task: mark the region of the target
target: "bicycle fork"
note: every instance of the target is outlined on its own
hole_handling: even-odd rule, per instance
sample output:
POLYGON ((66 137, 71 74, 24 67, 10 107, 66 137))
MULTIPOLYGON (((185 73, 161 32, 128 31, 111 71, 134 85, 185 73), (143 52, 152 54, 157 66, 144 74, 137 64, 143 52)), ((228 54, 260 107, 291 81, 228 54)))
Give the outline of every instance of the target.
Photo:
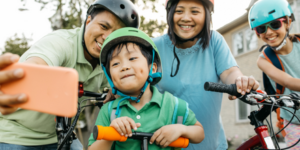
POLYGON ((251 121, 250 124, 255 126, 255 131, 257 134, 257 135, 251 138, 240 146, 240 147, 237 148, 237 150, 249 150, 254 147, 261 146, 262 146, 263 149, 275 149, 275 147, 271 137, 270 136, 268 132, 268 129, 266 125, 265 126, 261 120, 256 117, 257 111, 253 111, 249 114, 251 115, 248 117, 250 120, 251 121))

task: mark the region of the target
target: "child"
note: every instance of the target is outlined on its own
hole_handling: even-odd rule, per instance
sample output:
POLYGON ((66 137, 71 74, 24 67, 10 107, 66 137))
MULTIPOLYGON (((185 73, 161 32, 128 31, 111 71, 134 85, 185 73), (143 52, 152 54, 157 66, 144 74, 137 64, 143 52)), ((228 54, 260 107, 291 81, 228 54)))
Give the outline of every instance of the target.
MULTIPOLYGON (((184 119, 182 124, 172 124, 172 120, 176 99, 180 103, 185 103, 184 101, 175 97, 168 93, 161 94, 153 85, 159 82, 161 78, 161 61, 156 47, 152 40, 143 32, 134 28, 123 28, 115 31, 107 37, 103 45, 100 56, 100 62, 114 93, 120 95, 121 97, 112 102, 105 104, 100 111, 95 125, 112 126, 122 135, 127 137, 131 137, 132 129, 139 132, 145 132, 154 133, 148 146, 150 150, 156 150, 161 149, 168 150, 172 148, 167 146, 181 136, 189 139, 191 143, 200 143, 204 138, 204 131, 202 125, 197 121, 193 112, 187 108, 188 113, 184 119), (111 118, 115 115, 116 119, 111 118)), ((107 149, 140 149, 140 141, 128 139, 126 142, 117 142, 102 140, 94 141, 92 134, 89 140, 89 150, 100 149, 102 150, 107 149)))
MULTIPOLYGON (((251 28, 255 30, 259 38, 265 42, 267 47, 258 59, 257 64, 260 69, 264 72, 264 87, 268 94, 288 94, 300 91, 300 66, 299 68, 300 60, 300 44, 296 36, 289 35, 291 24, 294 19, 293 13, 289 3, 285 0, 260 0, 253 5, 249 13, 249 23, 251 28), (273 65, 275 61, 280 62, 277 66, 273 65)), ((300 123, 295 116, 290 125, 285 130, 286 134, 285 139, 288 147, 292 145, 300 139, 300 123)), ((280 117, 283 118, 283 123, 277 125, 282 128, 291 120, 293 114, 283 109, 280 109, 280 117)), ((291 149, 300 150, 300 145, 299 143, 291 149)), ((300 111, 296 111, 296 116, 300 117, 300 111)), ((294 112, 294 109, 289 108, 290 112, 294 112)))

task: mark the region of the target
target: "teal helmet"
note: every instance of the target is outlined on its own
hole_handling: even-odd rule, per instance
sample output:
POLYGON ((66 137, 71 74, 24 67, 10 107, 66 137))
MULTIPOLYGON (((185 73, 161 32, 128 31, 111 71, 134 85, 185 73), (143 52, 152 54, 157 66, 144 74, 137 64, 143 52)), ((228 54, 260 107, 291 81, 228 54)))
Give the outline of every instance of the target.
POLYGON ((264 24, 273 20, 275 20, 284 17, 291 17, 292 21, 294 21, 294 17, 293 12, 290 5, 289 4, 286 0, 260 0, 255 3, 254 4, 251 8, 248 15, 248 21, 251 29, 255 29, 254 28, 264 24))

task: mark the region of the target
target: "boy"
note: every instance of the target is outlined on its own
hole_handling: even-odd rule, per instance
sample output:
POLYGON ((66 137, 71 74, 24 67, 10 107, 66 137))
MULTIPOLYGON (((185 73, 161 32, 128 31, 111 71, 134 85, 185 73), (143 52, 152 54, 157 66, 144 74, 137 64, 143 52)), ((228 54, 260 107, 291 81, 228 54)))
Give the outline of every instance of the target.
MULTIPOLYGON (((191 143, 200 143, 204 138, 204 131, 202 125, 197 121, 193 112, 187 108, 188 113, 183 120, 183 124, 172 124, 172 120, 174 112, 174 107, 178 101, 185 103, 184 101, 177 98, 168 93, 161 94, 154 86, 161 78, 161 61, 156 47, 152 40, 143 32, 134 28, 123 28, 113 32, 104 42, 100 56, 100 61, 104 72, 112 88, 114 94, 120 95, 121 97, 103 106, 97 118, 96 125, 108 126, 112 126, 122 135, 130 137, 133 129, 139 132, 145 132, 154 133, 150 141, 149 150, 164 149, 172 149, 168 145, 181 136, 189 139, 191 143), (110 116, 115 116, 115 118, 110 116)), ((94 141, 92 134, 89 140, 89 150, 99 149, 103 150, 112 148, 117 149, 140 149, 140 142, 138 141, 129 139, 125 142, 117 142, 102 140, 94 141)))

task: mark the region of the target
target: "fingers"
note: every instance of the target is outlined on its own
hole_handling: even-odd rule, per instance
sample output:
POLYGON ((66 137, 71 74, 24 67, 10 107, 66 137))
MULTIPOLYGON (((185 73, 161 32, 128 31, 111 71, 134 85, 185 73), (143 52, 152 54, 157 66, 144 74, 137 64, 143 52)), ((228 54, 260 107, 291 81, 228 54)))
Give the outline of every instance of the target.
POLYGON ((105 100, 103 102, 104 104, 110 101, 111 97, 112 96, 108 93, 106 96, 105 100))
MULTIPOLYGON (((255 80, 253 76, 248 77, 246 76, 241 76, 236 79, 237 92, 242 94, 243 96, 245 93, 249 93, 252 89, 255 90, 259 87, 259 83, 255 80)), ((232 100, 235 99, 234 97, 230 97, 228 98, 232 100)))
POLYGON ((154 133, 152 137, 151 138, 149 143, 151 144, 155 142, 153 141, 157 141, 157 137, 161 134, 161 129, 160 129, 155 132, 154 133))
POLYGON ((122 118, 118 118, 114 120, 113 121, 110 126, 114 127, 119 133, 120 134, 123 136, 124 134, 127 138, 128 136, 131 137, 132 135, 132 129, 137 130, 138 127, 136 126, 140 126, 139 122, 137 125, 134 121, 134 120, 128 117, 120 117, 122 118))
POLYGON ((243 75, 241 79, 242 83, 241 94, 244 95, 246 93, 248 85, 248 77, 244 76, 243 75))
POLYGON ((26 101, 27 101, 27 96, 24 94, 10 95, 2 94, 2 93, 1 91, 0 100, 1 98, 0 105, 5 105, 5 106, 17 104, 22 103, 26 101))
POLYGON ((0 55, 0 69, 4 68, 13 63, 18 61, 19 60, 19 56, 14 54, 8 53, 7 53, 3 55, 0 55))
POLYGON ((104 105, 105 103, 115 99, 118 97, 115 95, 113 95, 112 90, 113 89, 109 89, 109 90, 104 101, 103 100, 104 105))
POLYGON ((251 77, 248 77, 248 83, 247 92, 249 93, 252 88, 255 84, 255 80, 253 76, 249 76, 251 77))
POLYGON ((242 90, 242 86, 241 77, 237 77, 236 79, 236 83, 235 83, 237 88, 237 92, 240 93, 242 92, 241 88, 242 90))
POLYGON ((228 99, 232 100, 234 100, 238 97, 230 95, 229 94, 228 99))
POLYGON ((14 70, 0 71, 0 84, 6 83, 9 82, 22 78, 24 75, 24 71, 21 69, 16 69, 14 70))
POLYGON ((14 112, 18 109, 17 107, 3 106, 1 106, 0 109, 1 114, 6 115, 10 114, 14 112))
POLYGON ((24 94, 8 95, 2 94, 2 92, 0 92, 0 112, 4 115, 12 113, 18 109, 15 107, 13 107, 10 105, 19 104, 27 101, 27 96, 24 94))

